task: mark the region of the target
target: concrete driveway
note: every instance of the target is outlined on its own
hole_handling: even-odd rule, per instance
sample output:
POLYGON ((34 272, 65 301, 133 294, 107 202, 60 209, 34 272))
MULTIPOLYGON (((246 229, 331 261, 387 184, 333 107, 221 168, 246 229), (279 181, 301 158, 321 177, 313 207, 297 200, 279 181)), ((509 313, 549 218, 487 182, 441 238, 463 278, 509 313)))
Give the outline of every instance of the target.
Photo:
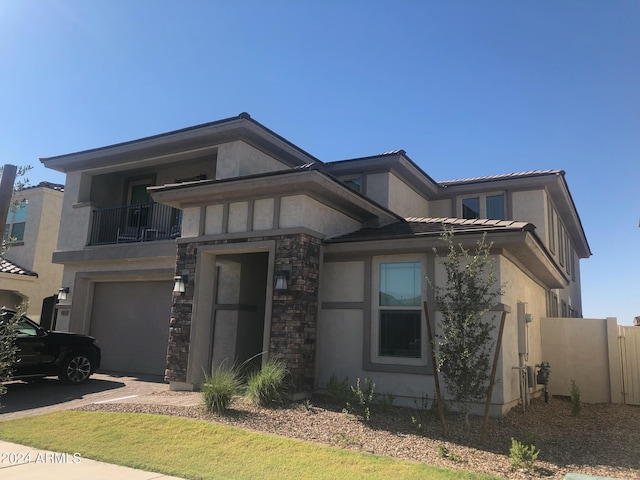
POLYGON ((94 374, 88 381, 80 385, 68 385, 64 384, 53 377, 29 382, 18 381, 6 383, 7 393, 0 397, 0 421, 47 413, 54 411, 71 409, 98 402, 106 402, 133 399, 139 398, 169 389, 169 385, 156 379, 114 374, 94 374))

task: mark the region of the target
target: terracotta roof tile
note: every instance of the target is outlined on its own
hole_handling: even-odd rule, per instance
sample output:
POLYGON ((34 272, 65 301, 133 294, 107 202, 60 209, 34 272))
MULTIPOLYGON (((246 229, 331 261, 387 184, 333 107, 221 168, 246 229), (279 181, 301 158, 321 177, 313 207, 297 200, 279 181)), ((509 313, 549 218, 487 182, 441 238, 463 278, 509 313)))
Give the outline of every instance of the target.
POLYGON ((4 273, 20 275, 25 276, 33 276, 37 277, 38 275, 37 273, 23 268, 16 264, 5 259, 0 257, 0 273, 4 273))

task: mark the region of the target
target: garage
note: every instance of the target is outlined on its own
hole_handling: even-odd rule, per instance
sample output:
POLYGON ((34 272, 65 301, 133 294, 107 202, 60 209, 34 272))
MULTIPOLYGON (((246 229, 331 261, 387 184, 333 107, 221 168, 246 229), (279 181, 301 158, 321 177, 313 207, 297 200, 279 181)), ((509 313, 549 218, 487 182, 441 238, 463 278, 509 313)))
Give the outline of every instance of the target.
POLYGON ((164 281, 139 281, 137 282, 113 282, 95 283, 90 328, 90 334, 96 338, 102 349, 101 370, 126 373, 164 376, 171 309, 173 283, 164 281))

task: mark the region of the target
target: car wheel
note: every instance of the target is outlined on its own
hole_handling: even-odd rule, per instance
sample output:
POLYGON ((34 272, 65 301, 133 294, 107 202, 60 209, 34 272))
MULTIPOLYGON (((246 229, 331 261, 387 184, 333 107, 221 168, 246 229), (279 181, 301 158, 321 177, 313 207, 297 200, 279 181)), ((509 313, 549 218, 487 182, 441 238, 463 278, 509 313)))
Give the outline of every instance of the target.
POLYGON ((66 358, 62 365, 59 375, 60 380, 65 383, 74 384, 79 384, 85 382, 90 377, 92 370, 92 365, 89 357, 82 353, 74 353, 66 358))

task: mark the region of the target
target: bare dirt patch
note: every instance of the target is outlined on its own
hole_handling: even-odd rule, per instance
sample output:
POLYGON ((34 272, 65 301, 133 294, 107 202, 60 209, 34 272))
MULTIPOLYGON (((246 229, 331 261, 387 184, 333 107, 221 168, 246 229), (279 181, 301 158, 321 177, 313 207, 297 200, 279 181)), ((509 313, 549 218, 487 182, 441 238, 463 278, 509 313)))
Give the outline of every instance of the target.
MULTIPOLYGON (((584 404, 579 416, 573 416, 570 401, 552 397, 548 404, 535 398, 524 414, 518 407, 502 418, 490 419, 487 438, 483 446, 478 442, 482 418, 471 417, 471 433, 466 433, 462 416, 450 414, 447 419, 448 435, 443 438, 438 417, 426 411, 396 407, 387 412, 374 412, 369 421, 364 422, 316 399, 310 402, 293 403, 282 408, 271 409, 257 407, 240 397, 233 400, 231 411, 224 415, 207 414, 203 406, 183 407, 152 404, 107 404, 84 406, 82 410, 120 411, 162 414, 187 417, 364 452, 451 468, 485 473, 511 479, 532 478, 560 479, 570 472, 632 480, 640 480, 640 407, 624 405, 584 404), (533 474, 512 469, 509 458, 511 438, 523 441, 532 441, 541 451, 533 474)), ((157 395, 180 395, 180 392, 162 392, 157 395)))

